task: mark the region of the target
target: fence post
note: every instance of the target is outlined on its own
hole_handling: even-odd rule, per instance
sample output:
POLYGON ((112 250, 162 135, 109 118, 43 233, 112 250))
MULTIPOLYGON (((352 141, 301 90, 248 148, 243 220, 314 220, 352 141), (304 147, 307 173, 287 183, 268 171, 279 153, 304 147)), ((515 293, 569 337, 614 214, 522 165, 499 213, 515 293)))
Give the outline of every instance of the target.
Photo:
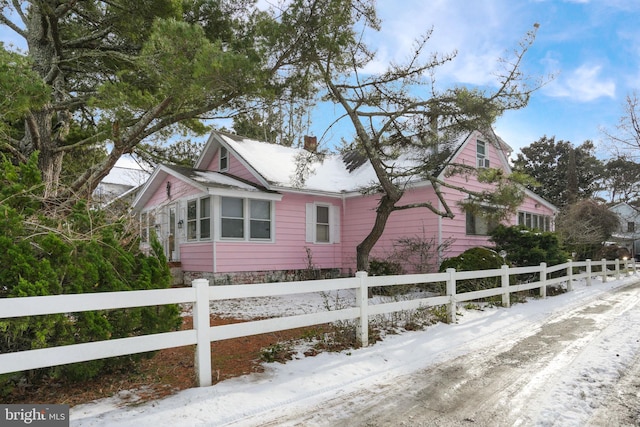
POLYGON ((446 293, 450 300, 447 308, 447 312, 449 323, 456 323, 456 312, 457 308, 456 295, 456 280, 455 276, 456 270, 453 268, 449 268, 446 270, 449 275, 446 286, 446 293))
POLYGON ((569 292, 573 290, 573 263, 572 259, 568 259, 568 263, 567 272, 566 277, 567 275, 567 292, 569 292))
POLYGON ((546 298, 547 278, 547 265, 545 262, 541 262, 543 263, 540 263, 540 280, 541 284, 540 291, 540 297, 542 298, 546 298))
POLYGON ((602 282, 605 283, 606 283, 607 279, 607 263, 605 258, 601 259, 602 269, 602 282))
POLYGON ((586 259, 586 271, 587 275, 586 279, 587 283, 586 282, 587 286, 591 286, 592 284, 592 270, 591 259, 586 259))
POLYGON ((197 341, 195 355, 195 365, 197 373, 198 381, 200 387, 212 386, 211 341, 209 337, 210 324, 209 311, 209 281, 205 279, 194 279, 192 285, 196 291, 196 300, 193 307, 193 327, 196 331, 196 335, 197 341))
POLYGON ((616 280, 619 280, 620 278, 620 263, 619 258, 616 258, 615 261, 615 270, 616 280))
POLYGON ((361 346, 366 348, 368 345, 368 290, 367 279, 368 275, 366 271, 356 271, 356 276, 359 280, 359 286, 356 290, 356 305, 360 311, 360 316, 356 328, 356 333, 361 346))
POLYGON ((502 306, 506 308, 510 307, 510 302, 509 279, 509 266, 505 264, 501 266, 502 271, 501 278, 502 292, 503 290, 502 297, 502 306))

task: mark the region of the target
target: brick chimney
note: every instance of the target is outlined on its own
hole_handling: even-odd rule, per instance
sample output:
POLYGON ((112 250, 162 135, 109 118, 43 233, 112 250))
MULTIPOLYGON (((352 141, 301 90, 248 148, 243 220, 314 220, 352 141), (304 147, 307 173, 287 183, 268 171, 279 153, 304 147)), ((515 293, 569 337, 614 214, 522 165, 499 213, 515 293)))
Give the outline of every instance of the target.
POLYGON ((304 149, 310 152, 316 152, 318 143, 317 142, 317 137, 313 136, 309 136, 305 135, 304 138, 304 149))

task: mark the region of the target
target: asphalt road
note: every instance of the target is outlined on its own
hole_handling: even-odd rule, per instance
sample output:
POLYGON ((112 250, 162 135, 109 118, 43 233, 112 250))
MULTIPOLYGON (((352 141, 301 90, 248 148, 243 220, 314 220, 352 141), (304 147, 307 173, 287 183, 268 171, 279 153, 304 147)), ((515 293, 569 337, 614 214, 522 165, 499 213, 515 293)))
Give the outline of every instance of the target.
POLYGON ((419 427, 456 426, 556 426, 578 425, 601 426, 640 426, 640 321, 640 282, 616 289, 596 300, 549 318, 543 323, 528 326, 526 330, 506 337, 498 343, 489 343, 483 350, 462 356, 366 390, 359 390, 346 395, 338 395, 300 413, 294 413, 260 424, 267 426, 297 426, 318 425, 354 427, 411 426, 419 427), (633 351, 625 364, 618 366, 616 358, 620 356, 621 346, 632 345, 633 351), (613 366, 614 378, 600 378, 606 374, 610 376, 613 366))

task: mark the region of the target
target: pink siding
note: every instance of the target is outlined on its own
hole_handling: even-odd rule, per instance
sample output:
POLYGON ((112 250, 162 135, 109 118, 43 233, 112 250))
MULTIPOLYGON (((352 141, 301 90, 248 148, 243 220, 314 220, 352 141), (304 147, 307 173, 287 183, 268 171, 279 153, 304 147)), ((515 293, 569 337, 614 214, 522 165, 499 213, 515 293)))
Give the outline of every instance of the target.
POLYGON ((191 243, 183 244, 180 246, 182 270, 186 271, 213 272, 213 242, 202 242, 198 243, 191 243))
POLYGON ((162 183, 145 205, 143 209, 150 209, 150 208, 162 206, 175 201, 181 198, 196 194, 200 192, 197 188, 192 187, 183 181, 169 175, 162 181, 162 183), (166 183, 171 182, 171 198, 167 197, 166 183))
MULTIPOLYGON (((400 238, 413 238, 417 237, 426 240, 437 239, 438 233, 438 216, 426 208, 414 208, 412 209, 393 212, 388 221, 384 232, 371 253, 371 258, 386 259, 393 253, 395 245, 400 238)), ((356 248, 371 230, 374 223, 376 214, 375 210, 379 201, 379 196, 360 196, 347 199, 343 233, 343 255, 345 262, 345 268, 356 270, 356 248)), ((427 202, 433 203, 437 206, 434 193, 431 187, 422 187, 407 191, 399 203, 404 204, 427 202)))
POLYGON ((215 243, 216 261, 216 272, 235 272, 306 269, 309 262, 305 248, 309 248, 311 252, 312 262, 316 268, 342 268, 342 243, 313 244, 305 241, 306 233, 306 203, 320 202, 332 204, 339 207, 341 203, 341 199, 323 198, 292 194, 285 194, 281 202, 274 202, 276 207, 275 222, 276 220, 275 242, 242 242, 220 241, 215 243))
MULTIPOLYGON (((243 165, 238 159, 234 157, 233 153, 229 152, 228 168, 227 172, 235 176, 253 183, 260 184, 259 180, 254 176, 252 172, 243 165)), ((219 148, 210 164, 206 168, 206 170, 215 171, 219 171, 219 148)))
MULTIPOLYGON (((549 216, 553 216, 553 211, 549 208, 543 205, 537 201, 531 198, 527 197, 523 203, 519 208, 519 210, 526 212, 549 216)), ((513 224, 517 224, 517 217, 513 220, 513 224)))

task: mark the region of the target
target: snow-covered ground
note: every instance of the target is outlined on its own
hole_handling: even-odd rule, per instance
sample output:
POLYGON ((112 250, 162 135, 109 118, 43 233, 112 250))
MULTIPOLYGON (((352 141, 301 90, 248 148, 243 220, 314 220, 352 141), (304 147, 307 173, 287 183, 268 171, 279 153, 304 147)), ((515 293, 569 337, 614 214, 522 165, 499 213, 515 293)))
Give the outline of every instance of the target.
MULTIPOLYGON (((118 396, 71 408, 71 426, 275 426, 294 425, 395 426, 508 425, 527 426, 640 425, 640 278, 635 276, 602 284, 596 279, 590 287, 580 282, 574 283, 574 291, 542 300, 536 299, 507 308, 487 308, 481 311, 460 309, 457 325, 435 324, 425 330, 386 336, 383 341, 367 348, 300 358, 283 364, 267 364, 265 372, 228 380, 209 387, 186 390, 168 398, 127 407, 118 396)), ((249 317, 267 315, 274 308, 291 313, 305 313, 327 306, 327 297, 285 297, 247 304, 229 302, 215 306, 216 312, 236 315, 241 311, 249 317)))

